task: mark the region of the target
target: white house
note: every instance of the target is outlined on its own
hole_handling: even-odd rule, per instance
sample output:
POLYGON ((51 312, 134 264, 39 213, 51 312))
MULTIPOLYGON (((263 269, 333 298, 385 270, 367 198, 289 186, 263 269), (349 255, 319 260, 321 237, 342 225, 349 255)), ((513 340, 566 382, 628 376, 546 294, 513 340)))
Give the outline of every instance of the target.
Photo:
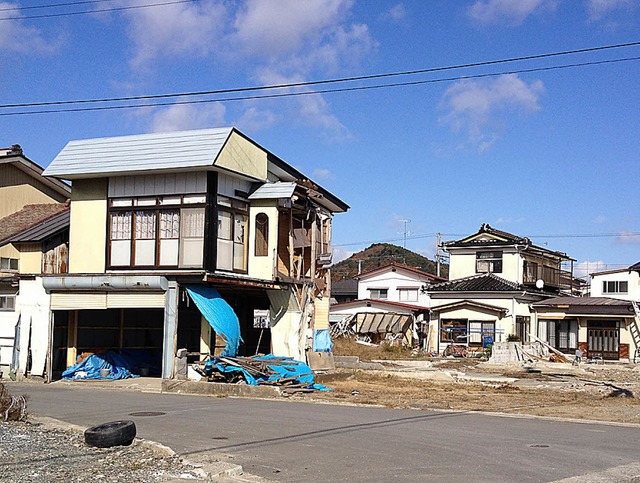
POLYGON ((640 301, 640 261, 628 268, 598 272, 590 274, 591 278, 591 297, 605 297, 628 300, 640 301))
POLYGON ((358 276, 358 299, 374 299, 413 304, 424 307, 429 307, 429 296, 421 290, 424 285, 444 281, 445 279, 412 267, 395 263, 371 270, 358 276))

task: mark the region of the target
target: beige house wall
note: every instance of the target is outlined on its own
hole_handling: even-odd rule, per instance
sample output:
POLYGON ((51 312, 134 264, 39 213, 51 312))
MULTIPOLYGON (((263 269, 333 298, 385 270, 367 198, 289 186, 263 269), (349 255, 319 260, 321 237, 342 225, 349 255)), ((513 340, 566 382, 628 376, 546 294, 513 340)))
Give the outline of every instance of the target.
POLYGON ((66 201, 66 195, 62 195, 47 186, 36 178, 24 172, 11 164, 0 164, 0 218, 6 216, 22 209, 25 205, 32 204, 53 203, 66 201))
POLYGON ((39 243, 34 243, 32 244, 25 244, 20 246, 20 274, 40 274, 42 271, 42 245, 39 243))
POLYGON ((243 137, 234 132, 228 139, 226 144, 220 153, 214 165, 220 167, 258 179, 263 180, 267 179, 267 153, 243 137))
POLYGON ((107 207, 107 179, 98 179, 78 180, 74 181, 71 203, 70 235, 69 248, 69 273, 105 273, 107 207))
POLYGON ((278 210, 276 204, 277 200, 267 200, 269 201, 252 202, 249 211, 249 230, 248 251, 249 255, 248 264, 248 275, 251 277, 264 280, 273 280, 275 267, 277 262, 276 258, 278 234, 278 210), (256 216, 260 213, 265 213, 268 217, 268 256, 255 256, 256 222, 256 216))
MULTIPOLYGON (((497 249, 475 250, 477 249, 463 250, 453 250, 450 254, 450 268, 449 279, 452 280, 472 276, 478 274, 476 271, 476 253, 479 251, 501 251, 497 249)), ((517 252, 509 252, 503 250, 503 262, 502 273, 496 273, 496 275, 506 280, 518 283, 522 283, 523 277, 523 263, 521 255, 517 252)))
POLYGON ((19 259, 20 257, 20 253, 13 245, 9 244, 2 247, 0 247, 0 257, 5 258, 10 258, 19 259))

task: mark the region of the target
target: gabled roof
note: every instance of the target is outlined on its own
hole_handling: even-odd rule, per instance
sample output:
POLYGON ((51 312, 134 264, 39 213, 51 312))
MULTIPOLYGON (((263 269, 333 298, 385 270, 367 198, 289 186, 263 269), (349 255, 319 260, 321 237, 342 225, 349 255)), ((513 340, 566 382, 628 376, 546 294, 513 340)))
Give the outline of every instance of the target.
POLYGON ((7 240, 10 243, 36 243, 44 241, 68 229, 70 224, 70 210, 66 210, 45 220, 13 236, 7 240))
POLYGON ((69 210, 69 203, 50 203, 48 204, 35 204, 27 205, 21 210, 5 217, 0 220, 0 246, 4 245, 10 242, 13 237, 57 215, 69 210))
POLYGON ((465 307, 469 307, 497 313, 506 313, 507 309, 497 306, 483 303, 471 300, 462 300, 434 307, 430 307, 432 312, 439 312, 451 310, 456 308, 465 307))
POLYGON ((506 280, 491 273, 484 273, 454 280, 430 285, 427 288, 427 292, 448 292, 452 291, 459 292, 508 292, 522 290, 522 288, 519 284, 506 280))
POLYGON ((483 223, 478 232, 462 239, 446 242, 444 244, 445 249, 456 248, 489 248, 494 247, 498 248, 512 246, 521 246, 528 250, 532 250, 556 257, 565 260, 572 260, 565 253, 551 250, 546 248, 534 245, 528 237, 522 237, 491 227, 488 223, 483 223))
POLYGON ((428 312, 429 308, 422 306, 391 301, 380 299, 359 299, 351 301, 335 304, 330 307, 330 311, 334 312, 344 308, 359 307, 368 307, 375 306, 383 308, 387 308, 391 311, 395 309, 403 309, 411 311, 424 312, 428 312))
POLYGON ((358 291, 358 281, 354 279, 347 279, 343 280, 340 280, 331 284, 331 295, 346 295, 353 294, 357 295, 358 291))
POLYGON ((232 132, 232 127, 211 129, 123 136, 70 141, 44 171, 44 175, 67 179, 73 179, 98 175, 121 174, 146 171, 211 167, 232 132))
POLYGON ((67 184, 59 180, 46 178, 43 175, 43 168, 36 163, 32 161, 24 155, 21 146, 16 144, 8 148, 0 148, 0 164, 11 164, 21 171, 34 178, 59 194, 63 199, 69 197, 71 192, 71 187, 67 184))
POLYGON ((599 275, 604 275, 618 273, 630 272, 634 271, 636 272, 640 272, 640 262, 638 262, 626 268, 623 268, 610 270, 606 270, 597 272, 589 273, 592 278, 599 275))
POLYGON ((410 272, 419 276, 425 278, 435 281, 442 281, 446 280, 445 278, 436 276, 436 275, 420 270, 416 268, 405 265, 392 262, 390 264, 370 270, 361 274, 357 277, 358 279, 369 278, 369 277, 379 273, 383 273, 389 271, 395 271, 399 269, 410 272))

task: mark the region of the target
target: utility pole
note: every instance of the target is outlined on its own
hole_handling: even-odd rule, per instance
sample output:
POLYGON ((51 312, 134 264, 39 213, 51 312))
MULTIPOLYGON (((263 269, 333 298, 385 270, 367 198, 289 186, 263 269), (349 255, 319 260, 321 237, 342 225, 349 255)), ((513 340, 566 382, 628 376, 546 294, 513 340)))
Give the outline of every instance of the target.
POLYGON ((441 248, 441 234, 439 231, 437 234, 437 246, 436 257, 437 271, 436 275, 440 278, 441 268, 441 252, 440 254, 441 248))
POLYGON ((411 220, 409 219, 402 219, 404 220, 399 220, 399 221, 404 223, 404 229, 403 233, 404 235, 404 239, 403 248, 406 249, 406 244, 407 236, 409 233, 407 230, 407 224, 411 222, 411 220))

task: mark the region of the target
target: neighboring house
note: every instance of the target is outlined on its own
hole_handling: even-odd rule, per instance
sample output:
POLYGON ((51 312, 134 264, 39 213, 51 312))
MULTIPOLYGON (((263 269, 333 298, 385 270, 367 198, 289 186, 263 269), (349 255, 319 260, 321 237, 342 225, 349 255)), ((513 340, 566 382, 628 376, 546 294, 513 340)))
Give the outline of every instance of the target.
POLYGON ((530 304, 572 289, 572 259, 564 253, 533 245, 529 239, 514 235, 483 224, 478 232, 462 239, 445 243, 444 248, 450 254, 449 281, 429 285, 425 288, 431 300, 431 335, 428 345, 431 350, 441 352, 451 343, 465 344, 472 348, 480 349, 490 341, 504 341, 510 335, 527 342, 528 334, 535 331, 530 304))
MULTIPOLYGON (((19 252, 20 268, 17 278, 18 291, 16 301, 19 316, 13 347, 13 356, 4 360, 11 363, 12 369, 19 378, 26 375, 44 376, 46 371, 51 328, 50 298, 43 286, 43 275, 63 274, 67 272, 68 256, 69 220, 70 216, 69 203, 28 205, 21 210, 0 220, 0 247, 10 243, 19 252)), ((58 360, 60 354, 52 353, 50 362, 58 360)))
POLYGON ((577 349, 581 349, 585 356, 591 358, 597 357, 606 360, 638 361, 638 347, 640 347, 640 335, 638 321, 631 302, 607 297, 555 297, 531 304, 537 320, 538 337, 565 353, 574 354, 577 349))
POLYGON ((340 280, 332 284, 331 289, 331 304, 340 303, 352 301, 358 299, 358 280, 354 279, 348 279, 344 280, 340 280))
POLYGON ((232 320, 227 311, 230 306, 236 314, 243 343, 237 351, 241 356, 268 352, 304 360, 306 349, 312 350, 313 332, 328 329, 332 216, 348 209, 348 205, 237 130, 233 127, 203 130, 72 141, 60 152, 44 173, 50 177, 72 181, 68 274, 44 277, 44 286, 51 297, 52 333, 57 334, 49 348, 49 355, 62 354, 63 363, 53 366, 51 373, 74 363, 81 352, 109 349, 136 349, 159 355, 162 378, 174 377, 176 350, 185 347, 190 354, 218 353, 223 346, 233 352, 237 337, 224 330, 232 320))
POLYGON ((378 343, 384 340, 399 340, 405 345, 410 346, 419 345, 426 335, 421 329, 427 327, 429 309, 422 306, 384 300, 361 299, 332 305, 330 309, 330 316, 332 323, 334 335, 353 335, 366 336, 374 343, 378 343))
POLYGON ((591 297, 605 297, 628 300, 640 301, 640 261, 628 268, 598 272, 590 274, 591 278, 591 297))
POLYGON ((429 296, 421 290, 424 285, 444 281, 445 279, 409 266, 395 263, 390 264, 358 275, 358 299, 375 299, 412 304, 429 308, 429 296))
MULTIPOLYGON (((7 148, 0 148, 0 219, 4 219, 30 205, 56 204, 67 200, 70 195, 70 186, 55 179, 48 179, 42 176, 43 168, 26 157, 18 144, 7 148)), ((4 243, 0 248, 0 371, 7 377, 13 357, 14 341, 20 310, 17 303, 18 293, 18 274, 20 267, 20 253, 11 243, 4 243)), ((19 229, 14 218, 9 222, 5 221, 0 223, 0 240, 15 233, 14 229, 19 229)))
POLYGON ((429 297, 422 289, 426 284, 439 282, 445 279, 409 266, 396 263, 392 263, 361 274, 357 277, 357 300, 349 301, 331 306, 330 310, 332 321, 340 322, 347 315, 357 314, 353 321, 357 321, 356 331, 361 334, 367 334, 377 342, 386 337, 395 337, 401 328, 403 344, 411 346, 422 346, 428 331, 428 317, 429 297), (369 315, 371 312, 387 314, 374 316, 369 315), (368 333, 374 327, 376 333, 368 333), (375 320, 372 326, 369 322, 375 320), (403 326, 408 323, 408 327, 403 326))

